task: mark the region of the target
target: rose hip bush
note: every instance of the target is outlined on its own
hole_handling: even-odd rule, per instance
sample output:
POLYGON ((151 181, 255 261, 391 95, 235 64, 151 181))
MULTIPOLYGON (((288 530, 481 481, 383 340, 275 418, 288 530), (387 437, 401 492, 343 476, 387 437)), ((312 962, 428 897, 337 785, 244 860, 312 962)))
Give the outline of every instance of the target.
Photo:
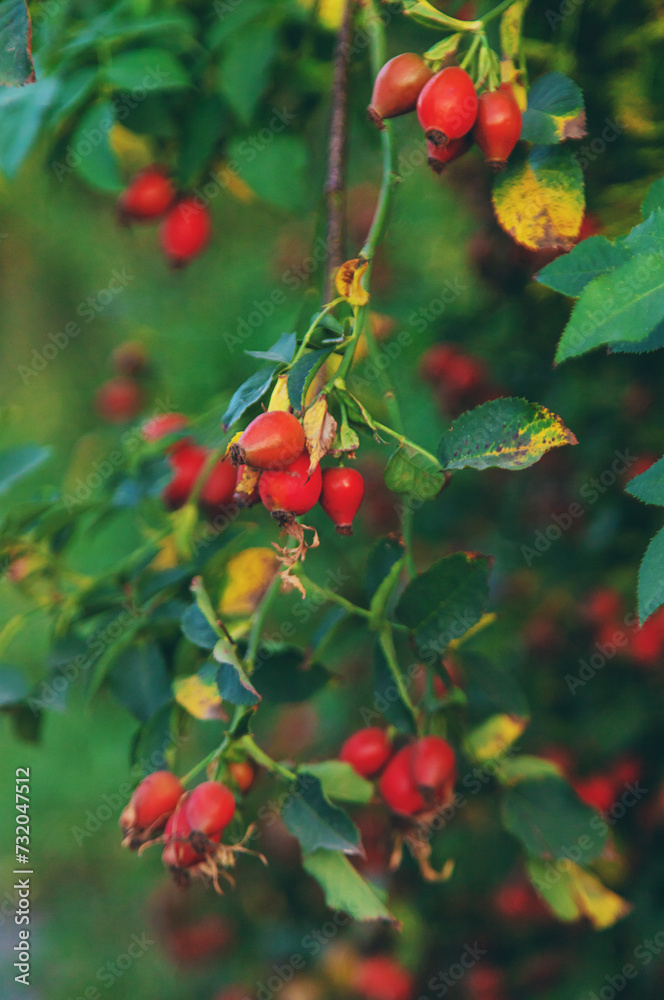
MULTIPOLYGON (((222 395, 183 412, 156 402, 157 353, 126 342, 113 355, 114 375, 95 389, 98 421, 124 429, 120 457, 81 500, 62 489, 37 491, 7 505, 0 537, 8 584, 30 603, 0 633, 3 655, 35 609, 49 620, 49 663, 32 687, 7 655, 2 705, 18 734, 34 738, 51 709, 112 696, 138 721, 129 763, 140 775, 120 812, 118 838, 140 867, 156 854, 173 886, 231 910, 252 893, 268 900, 296 880, 298 921, 333 926, 305 973, 295 961, 278 986, 223 978, 221 996, 306 991, 403 1000, 450 988, 459 956, 467 997, 563 996, 603 980, 573 970, 576 928, 583 927, 592 969, 605 969, 594 931, 620 935, 628 958, 648 931, 647 878, 632 859, 662 827, 661 772, 649 762, 659 737, 642 692, 656 690, 663 657, 660 534, 647 550, 636 589, 596 559, 601 545, 583 520, 610 483, 595 478, 593 408, 610 395, 585 376, 553 371, 552 324, 566 323, 556 292, 576 300, 554 358, 559 363, 607 344, 611 355, 657 351, 661 321, 663 185, 642 168, 643 214, 627 234, 597 231, 587 210, 578 143, 594 137, 575 65, 582 53, 541 38, 543 12, 526 3, 256 3, 113 6, 78 19, 66 11, 34 17, 34 61, 23 11, 5 28, 23 58, 1 60, 0 111, 28 138, 0 154, 0 167, 11 178, 26 158, 46 155, 57 180, 111 205, 127 240, 153 239, 176 283, 219 254, 218 294, 223 309, 226 256, 234 253, 216 200, 221 189, 291 214, 311 148, 325 196, 326 254, 301 288, 297 328, 243 340, 242 374, 224 370, 222 395), (410 162, 433 184, 448 185, 478 225, 469 257, 500 298, 502 330, 485 306, 486 334, 446 327, 403 363, 380 303, 386 289, 408 279, 384 263, 410 162), (623 714, 604 683, 616 669, 623 714), (349 193, 344 149, 362 183, 349 193), (629 842, 615 825, 627 815, 636 830, 629 842), (359 129, 373 158, 354 154, 359 129), (509 303, 519 291, 525 304, 520 318, 509 303), (421 379, 415 392, 405 362, 421 379)), ((165 894, 160 936, 180 964, 206 935, 165 894)), ((1 488, 22 484, 49 458, 42 444, 20 444, 0 453, 1 488)), ((628 493, 647 504, 664 505, 655 455, 621 471, 628 493)), ((611 433, 648 410, 638 368, 631 398, 621 397, 611 433)), ((638 529, 626 524, 620 557, 636 574, 638 529)), ((211 961, 229 948, 230 933, 211 920, 211 961)), ((424 261, 428 221, 417 219, 424 261)))

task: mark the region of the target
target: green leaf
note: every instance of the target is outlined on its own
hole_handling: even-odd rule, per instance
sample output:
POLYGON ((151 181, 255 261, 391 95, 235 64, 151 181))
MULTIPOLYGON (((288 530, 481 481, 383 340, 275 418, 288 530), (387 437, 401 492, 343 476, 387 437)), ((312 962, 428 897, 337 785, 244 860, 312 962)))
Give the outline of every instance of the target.
POLYGON ((418 732, 412 705, 405 700, 393 675, 378 639, 374 645, 373 705, 389 723, 395 726, 398 730, 415 735, 418 732))
POLYGON ((531 142, 546 145, 561 142, 567 139, 581 139, 587 134, 585 109, 582 91, 572 80, 558 72, 550 72, 535 80, 528 93, 528 105, 523 117, 521 139, 531 142))
POLYGON ((526 779, 505 790, 502 805, 503 822, 507 830, 520 840, 529 854, 542 857, 567 858, 571 847, 581 855, 574 860, 586 863, 599 856, 602 852, 606 838, 606 826, 597 830, 592 822, 596 815, 595 811, 581 802, 568 784, 561 778, 554 776, 547 776, 537 779, 526 779))
POLYGON ((261 700, 261 696, 249 680, 237 656, 235 647, 226 639, 219 639, 212 653, 214 658, 220 664, 216 676, 216 680, 219 692, 223 699, 240 706, 254 706, 261 700))
POLYGON ((529 716, 529 706, 522 689, 512 672, 498 662, 476 654, 464 653, 463 658, 464 671, 467 680, 466 691, 470 710, 475 718, 481 718, 500 713, 524 717, 529 716))
POLYGON ((196 645, 206 649, 213 649, 217 642, 219 637, 210 624, 197 604, 192 604, 186 610, 182 616, 181 621, 182 630, 187 639, 196 645))
POLYGON ((442 29, 449 30, 449 15, 445 16, 426 0, 404 0, 403 7, 403 13, 410 17, 415 21, 426 26, 440 31, 442 29))
POLYGON ((198 95, 193 107, 188 107, 187 115, 182 122, 182 134, 179 145, 178 162, 178 174, 184 186, 194 186, 200 172, 208 163, 221 139, 230 132, 230 116, 225 106, 216 94, 198 95))
MULTIPOLYGON (((269 143, 263 147, 257 156, 244 139, 238 138, 230 142, 228 148, 228 166, 240 176, 259 197, 277 207, 289 211, 299 211, 306 207, 309 187, 309 155, 305 142, 298 135, 274 134, 269 143)), ((289 124, 285 117, 279 119, 280 112, 275 111, 275 124, 284 128, 289 124)))
POLYGON ((399 446, 389 459, 385 469, 385 482, 387 487, 394 492, 411 495, 423 500, 433 499, 444 487, 446 479, 445 474, 438 464, 433 462, 405 442, 399 446))
POLYGON ((336 851, 351 855, 363 855, 359 832, 345 811, 331 804, 324 794, 321 782, 315 775, 301 773, 291 788, 291 794, 282 807, 282 818, 289 832, 299 840, 304 854, 308 854, 320 848, 336 851))
POLYGON ((377 540, 370 550, 367 562, 366 591, 368 596, 371 600, 379 587, 388 576, 395 564, 404 558, 404 547, 401 541, 388 536, 377 540))
POLYGON ((29 686, 26 678, 19 670, 6 664, 0 664, 0 708, 5 708, 21 702, 26 698, 29 692, 29 686))
POLYGON ((34 80, 34 72, 31 49, 32 32, 26 0, 5 0, 0 5, 0 85, 21 86, 34 80))
POLYGON ((557 765, 549 760, 531 755, 521 754, 509 758, 502 762, 498 776, 501 782, 508 785, 516 784, 525 780, 537 780, 547 777, 561 777, 561 772, 557 765))
POLYGON ((431 644, 432 648, 442 653, 453 639, 459 638, 481 619, 489 600, 489 581, 490 562, 487 558, 473 553, 457 552, 438 561, 408 584, 403 593, 396 608, 396 616, 402 623, 415 630, 420 645, 431 644))
POLYGON ((585 207, 583 171, 577 161, 564 146, 536 146, 532 148, 525 160, 514 159, 494 183, 492 198, 497 221, 515 241, 532 250, 557 249, 571 249, 581 227, 585 207))
POLYGON ((248 378, 236 391, 231 399, 228 407, 222 418, 222 426, 224 431, 228 430, 232 425, 236 423, 245 412, 265 395, 271 384, 278 365, 273 364, 258 371, 248 378))
POLYGON ((591 281, 598 277, 609 273, 629 260, 631 255, 622 243, 612 243, 604 237, 597 235, 584 240, 578 244, 568 253, 560 256, 541 270, 536 276, 538 282, 565 295, 576 298, 591 281))
POLYGON ((625 487, 625 492, 647 504, 653 504, 664 507, 664 457, 656 462, 644 472, 632 478, 625 487))
POLYGON ((124 186, 118 162, 110 143, 110 133, 115 123, 115 110, 112 100, 102 100, 92 105, 81 118, 72 138, 71 145, 76 155, 75 168, 78 174, 90 185, 103 191, 116 192, 121 191, 124 186))
POLYGON ((44 117, 54 101, 58 92, 59 82, 55 77, 47 77, 36 83, 17 88, 8 88, 0 90, 0 171, 7 177, 11 178, 15 176, 35 143, 44 117))
POLYGON ((461 415, 442 438, 437 450, 443 469, 456 470, 469 467, 480 470, 493 467, 515 470, 524 469, 534 464, 552 448, 577 443, 577 439, 560 418, 540 405, 516 398, 500 398, 483 404, 461 415))
POLYGON ((358 804, 366 804, 372 799, 374 790, 372 783, 359 775, 349 763, 338 760, 330 760, 317 763, 307 764, 301 767, 298 771, 312 774, 320 780, 324 793, 328 798, 358 804))
POLYGON ((641 223, 635 226, 621 242, 631 254, 653 254, 661 256, 664 249, 664 209, 657 209, 641 223))
POLYGON ((598 877, 570 861, 557 865, 530 858, 527 866, 530 879, 554 914, 563 921, 589 920, 596 930, 605 930, 630 913, 632 906, 611 890, 605 887, 598 877))
POLYGON ((324 687, 330 679, 330 675, 324 667, 317 663, 305 664, 303 651, 295 646, 284 646, 280 648, 268 647, 259 647, 256 657, 255 672, 252 676, 258 691, 270 702, 279 703, 292 703, 306 701, 324 687))
POLYGON ((339 394, 343 400, 346 406, 349 420, 359 425, 364 428, 369 428, 372 432, 376 432, 376 428, 370 413, 359 400, 346 390, 340 390, 339 394))
POLYGON ((293 366, 288 376, 287 385, 289 400, 294 410, 299 411, 303 409, 307 392, 316 375, 335 348, 328 348, 321 350, 309 351, 302 356, 293 366))
POLYGON ((664 176, 655 181, 651 186, 642 204, 641 212, 644 220, 653 212, 658 209, 664 209, 664 176))
POLYGON ((642 624, 664 603, 664 527, 651 540, 639 568, 638 585, 638 611, 640 620, 642 624))
POLYGON ((134 512, 129 507, 112 511, 102 518, 85 517, 79 519, 72 538, 65 552, 65 562, 68 569, 89 576, 99 576, 119 570, 131 561, 144 542, 140 527, 134 512))
POLYGON ((177 702, 193 717, 201 720, 226 719, 222 701, 217 681, 218 665, 214 662, 208 662, 195 674, 189 676, 176 678, 173 682, 173 689, 177 702))
POLYGON ((98 68, 89 66, 73 72, 60 81, 59 89, 48 116, 48 126, 50 130, 57 130, 88 98, 98 82, 98 68))
POLYGON ((244 353, 255 358, 264 360, 287 363, 290 363, 294 355, 297 344, 297 335, 294 333, 283 333, 272 347, 265 351, 255 351, 245 350, 244 353))
POLYGON ((278 52, 278 38, 274 27, 269 24, 257 24, 247 30, 234 33, 229 40, 219 67, 219 89, 241 122, 246 125, 251 122, 261 97, 267 88, 270 77, 270 71, 278 52))
POLYGON ((323 889, 327 905, 332 909, 347 913, 355 919, 360 921, 381 920, 396 924, 396 920, 389 912, 373 887, 356 870, 345 855, 338 851, 321 849, 305 856, 302 863, 307 873, 317 880, 323 889))
POLYGON ((4 494, 17 482, 37 469, 50 457, 52 449, 35 445, 24 445, 6 449, 0 453, 0 495, 4 494))
POLYGON ((172 698, 171 685, 164 659, 157 644, 153 642, 140 642, 125 651, 117 658, 109 676, 109 682, 112 692, 120 703, 142 722, 146 722, 172 698))
POLYGON ((187 87, 190 81, 180 61, 169 50, 153 48, 143 48, 120 53, 114 56, 111 63, 102 70, 103 80, 120 90, 130 90, 139 89, 151 92, 176 89, 187 87))
POLYGON ((664 258, 653 255, 639 255, 608 274, 595 279, 583 290, 560 340, 556 354, 556 362, 560 363, 571 357, 576 357, 605 344, 640 341, 646 338, 664 318, 664 258))
POLYGON ((649 353, 664 347, 664 319, 643 340, 633 343, 619 342, 609 345, 608 352, 610 355, 623 353, 634 354, 649 353))

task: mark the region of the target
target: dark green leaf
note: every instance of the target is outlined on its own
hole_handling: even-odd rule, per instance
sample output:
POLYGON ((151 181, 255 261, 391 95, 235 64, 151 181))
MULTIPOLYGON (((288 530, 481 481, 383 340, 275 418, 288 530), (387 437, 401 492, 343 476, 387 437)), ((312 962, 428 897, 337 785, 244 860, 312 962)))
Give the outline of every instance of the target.
POLYGON ((229 114, 217 95, 209 94, 199 96, 182 123, 183 134, 180 142, 178 162, 178 174, 184 186, 194 184, 201 169, 205 167, 222 137, 227 134, 230 128, 229 114))
POLYGON ((172 697, 170 681, 166 665, 158 645, 153 642, 141 642, 124 651, 117 659, 109 675, 109 683, 114 696, 125 707, 140 721, 145 722, 153 716, 157 710, 163 707, 172 697))
POLYGON ((615 342, 608 346, 608 354, 618 354, 623 353, 634 354, 649 353, 664 347, 664 321, 662 321, 642 340, 633 343, 621 342, 615 342))
POLYGON ((469 467, 480 470, 493 467, 517 470, 531 466, 552 448, 578 442, 559 417, 540 405, 516 398, 499 398, 485 403, 461 415, 442 438, 437 452, 444 469, 455 470, 469 467))
POLYGON ((261 696, 249 680, 238 658, 236 648, 226 639, 218 639, 212 654, 219 665, 216 676, 217 687, 222 698, 240 706, 253 706, 261 700, 261 696))
POLYGON ((143 48, 120 53, 114 56, 110 64, 103 71, 103 77, 110 84, 120 90, 146 90, 152 92, 182 88, 189 85, 189 79, 181 63, 172 53, 165 49, 143 48))
POLYGON ((3 450, 0 454, 0 495, 5 493, 15 483, 35 470, 51 456, 51 449, 34 445, 25 445, 3 450))
POLYGON ((32 32, 26 0, 5 0, 0 5, 0 85, 21 86, 35 79, 31 52, 31 36, 32 32))
POLYGON ((20 671, 13 667, 4 664, 0 664, 0 707, 2 708, 13 705, 24 700, 27 696, 29 691, 29 686, 25 677, 20 671))
POLYGON ((644 221, 653 212, 658 209, 664 209, 664 177, 655 181, 651 186, 643 202, 641 211, 644 221))
POLYGON ((230 38, 219 68, 219 90, 228 101, 240 121, 245 125, 250 123, 260 99, 267 87, 270 76, 270 70, 278 51, 278 41, 274 26, 268 24, 257 24, 247 30, 235 33, 230 38))
POLYGON ((305 855, 320 848, 341 851, 345 854, 362 856, 363 852, 359 832, 345 811, 331 804, 324 794, 320 780, 312 774, 303 773, 298 776, 296 781, 291 787, 291 794, 282 807, 282 818, 289 832, 299 840, 305 855))
POLYGON ((431 461, 427 457, 416 451, 407 444, 401 444, 389 459, 385 469, 385 482, 389 490, 399 493, 411 495, 422 500, 429 500, 434 498, 441 490, 445 484, 445 474, 438 464, 431 461))
POLYGON ((173 730, 175 713, 172 704, 164 704, 137 731, 132 742, 130 754, 130 765, 140 770, 141 774, 146 774, 169 767, 168 753, 173 751, 176 737, 173 730))
POLYGON ((657 209, 642 222, 633 228, 630 232, 620 243, 632 254, 653 254, 661 256, 664 251, 664 209, 657 209))
POLYGON ((396 924, 396 920, 387 909, 373 886, 363 879, 344 854, 338 851, 320 849, 303 857, 303 866, 308 873, 319 882, 324 891, 326 903, 331 909, 344 912, 359 921, 380 920, 396 924))
MULTIPOLYGON (((306 207, 309 188, 308 179, 309 154, 304 142, 298 135, 275 134, 268 144, 261 149, 258 156, 244 139, 238 138, 228 144, 228 164, 255 192, 261 199, 287 211, 299 211, 306 207)), ((275 127, 285 128, 290 123, 284 112, 277 110, 274 115, 275 127)))
POLYGON ((473 654, 465 653, 463 657, 464 674, 466 678, 466 691, 469 709, 475 721, 500 713, 525 717, 529 716, 529 706, 522 689, 512 673, 498 662, 473 654))
POLYGON ((453 639, 459 638, 481 619, 489 600, 489 579, 490 562, 486 557, 471 553, 457 552, 438 561, 408 584, 396 608, 396 617, 410 628, 416 630, 418 642, 442 653, 453 639))
MULTIPOLYGON (((43 117, 55 99, 60 82, 54 77, 47 77, 35 83, 18 88, 7 88, 0 91, 0 171, 7 177, 14 177, 32 148, 39 132, 43 117)), ((53 168, 57 175, 57 163, 52 163, 53 168)), ((65 168, 66 173, 71 172, 69 168, 65 168)))
POLYGON ((401 542, 388 536, 375 542, 370 551, 367 564, 366 588, 369 599, 373 597, 380 585, 390 572, 393 566, 404 557, 404 548, 401 542))
POLYGON ((324 793, 328 798, 358 804, 367 804, 373 796, 374 791, 372 783, 359 775, 349 763, 338 760, 330 760, 317 763, 308 764, 300 768, 300 773, 304 772, 312 774, 320 780, 324 793))
POLYGON ((625 491, 632 496, 646 503, 664 506, 664 458, 662 458, 641 474, 631 479, 625 487, 625 491))
POLYGON ((587 863, 601 854, 606 837, 607 827, 603 824, 598 831, 593 823, 595 811, 583 804, 565 781, 554 776, 544 776, 538 779, 526 779, 505 790, 503 801, 503 821, 506 828, 521 841, 530 855, 558 858, 568 858, 570 849, 575 849, 575 859, 582 864, 587 863), (581 857, 577 860, 576 852, 580 852, 581 857))
POLYGON ((664 603, 664 527, 655 536, 651 541, 640 565, 638 581, 638 613, 642 624, 664 603))
POLYGON ((612 243, 604 237, 597 235, 584 240, 577 245, 568 253, 560 256, 540 271, 536 277, 540 283, 570 297, 578 297, 586 286, 597 277, 608 273, 629 260, 630 255, 623 243, 612 243))
POLYGON ((123 189, 123 183, 117 159, 110 143, 110 133, 115 123, 115 110, 112 100, 102 100, 92 105, 81 118, 72 138, 71 145, 76 155, 74 161, 76 171, 87 183, 103 191, 118 192, 123 189))
POLYGON ((305 664, 303 651, 293 646, 286 646, 281 648, 261 647, 257 652, 255 673, 253 677, 257 690, 270 702, 281 703, 290 703, 306 701, 319 691, 329 680, 330 675, 319 663, 305 664))
POLYGON ((299 411, 303 408, 307 392, 316 375, 331 353, 334 348, 307 352, 294 364, 289 373, 287 383, 289 400, 294 410, 299 411))
POLYGON ((209 623, 197 604, 191 604, 183 615, 181 621, 182 630, 185 636, 193 643, 203 648, 209 649, 213 649, 217 642, 219 637, 209 623))
POLYGON ((294 333, 289 334, 283 333, 274 345, 266 351, 255 351, 245 350, 245 354, 259 359, 278 362, 289 363, 292 359, 296 349, 297 343, 297 335, 294 333))
POLYGON ((236 390, 222 419, 223 430, 230 428, 247 410, 264 396, 271 384, 278 365, 274 364, 259 370, 251 376, 236 390))
POLYGON ((586 118, 582 91, 572 80, 558 72, 550 72, 535 80, 528 93, 528 105, 523 117, 521 139, 540 144, 558 143, 567 139, 579 139, 586 135, 586 118))

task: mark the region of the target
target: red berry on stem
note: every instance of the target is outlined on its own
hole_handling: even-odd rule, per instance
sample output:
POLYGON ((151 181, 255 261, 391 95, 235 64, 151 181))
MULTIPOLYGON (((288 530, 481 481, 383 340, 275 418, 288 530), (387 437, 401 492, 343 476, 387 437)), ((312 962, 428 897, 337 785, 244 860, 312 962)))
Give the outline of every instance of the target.
POLYGON ((442 146, 437 146, 427 139, 428 153, 428 164, 434 172, 440 174, 444 171, 447 164, 457 159, 466 153, 472 147, 472 138, 469 134, 458 139, 451 140, 446 144, 442 146))
POLYGON ((256 769, 254 764, 249 760, 231 762, 228 767, 231 776, 241 793, 247 793, 252 786, 256 777, 256 769))
POLYGON ((340 760, 349 763, 358 774, 367 778, 371 777, 381 770, 390 757, 392 751, 391 744, 384 730, 377 727, 370 727, 358 731, 352 735, 343 743, 339 755, 340 760))
POLYGON ((118 376, 109 380, 100 387, 96 395, 95 402, 98 413, 105 420, 111 423, 123 423, 135 417, 141 409, 142 403, 142 394, 139 386, 133 379, 123 376, 118 376))
POLYGON ((395 812, 404 815, 413 815, 422 811, 426 808, 426 802, 415 784, 412 772, 412 758, 415 744, 409 744, 398 751, 388 764, 380 779, 379 787, 381 795, 389 807, 395 812))
POLYGON ((281 471, 268 470, 262 474, 259 483, 259 493, 264 506, 278 519, 287 514, 296 516, 306 513, 317 503, 321 493, 322 481, 320 467, 316 466, 313 472, 309 474, 310 459, 308 453, 304 453, 289 466, 281 471))
POLYGON ((377 955, 361 960, 354 977, 353 985, 356 992, 366 1000, 412 1000, 415 996, 413 976, 394 959, 386 955, 377 955))
POLYGON ((162 861, 168 868, 181 869, 188 868, 199 863, 204 860, 206 854, 195 851, 189 842, 192 830, 187 818, 185 808, 190 793, 187 793, 183 798, 173 814, 169 818, 164 833, 165 847, 162 853, 162 861))
POLYGON ((428 736, 420 739, 414 744, 411 756, 411 772, 416 786, 423 791, 433 792, 452 787, 456 780, 456 757, 453 749, 445 740, 436 736, 428 736))
POLYGON ((360 473, 355 468, 330 468, 323 471, 322 476, 322 488, 320 498, 320 504, 325 512, 335 524, 337 532, 342 535, 352 535, 352 522, 360 507, 364 494, 364 481, 360 473))
POLYGON ((484 153, 488 164, 497 170, 503 169, 509 156, 520 138, 522 123, 521 111, 511 89, 505 89, 485 92, 480 96, 477 117, 473 132, 475 140, 484 153))
POLYGON ((210 239, 212 228, 211 219, 208 208, 192 197, 181 200, 171 209, 162 224, 160 235, 163 252, 173 267, 182 267, 203 251, 210 239))
POLYGON ((247 427, 231 450, 230 455, 234 465, 245 464, 253 468, 270 470, 283 469, 301 455, 305 446, 305 434, 302 424, 292 413, 285 411, 269 411, 260 414, 247 427))
POLYGON ((402 53, 387 62, 381 69, 376 77, 368 113, 369 117, 379 128, 383 128, 383 119, 395 117, 414 111, 417 105, 417 100, 422 89, 432 76, 432 71, 424 60, 416 53, 402 53))
POLYGON ((144 422, 142 426, 142 433, 143 437, 146 442, 156 442, 169 435, 184 429, 188 423, 187 419, 182 413, 173 412, 156 415, 144 422))
POLYGON ((477 115, 478 99, 472 79, 461 67, 447 67, 435 75, 423 88, 418 98, 417 107, 418 117, 427 137, 436 146, 445 145, 449 140, 458 139, 465 135, 472 129, 477 115))
POLYGON ((200 494, 200 501, 202 506, 209 510, 214 510, 225 506, 231 503, 236 486, 238 473, 236 468, 229 459, 224 458, 215 463, 207 477, 200 494))
POLYGON ((169 208, 175 197, 175 190, 165 168, 158 166, 152 166, 144 169, 134 176, 128 186, 120 197, 118 204, 118 211, 120 218, 124 221, 148 221, 161 217, 169 208))
POLYGON ((235 813, 235 800, 231 791, 223 784, 213 781, 208 781, 199 785, 189 793, 185 806, 186 818, 192 832, 200 832, 209 837, 222 832, 231 821, 235 813))
POLYGON ((162 498, 165 504, 171 509, 177 509, 186 503, 208 457, 208 450, 195 444, 185 442, 176 450, 169 455, 169 463, 175 474, 162 493, 162 498))
POLYGON ((139 783, 122 813, 119 822, 124 837, 129 839, 130 846, 137 846, 143 841, 159 833, 164 827, 168 818, 175 809, 184 791, 179 779, 169 771, 162 770, 150 774, 139 783))

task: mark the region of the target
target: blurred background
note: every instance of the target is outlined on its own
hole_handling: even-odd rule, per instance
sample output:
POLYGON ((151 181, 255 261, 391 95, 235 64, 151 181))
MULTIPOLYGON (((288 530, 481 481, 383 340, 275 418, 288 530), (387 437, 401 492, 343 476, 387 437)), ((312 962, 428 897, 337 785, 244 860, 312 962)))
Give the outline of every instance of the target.
MULTIPOLYGON (((384 813, 369 807, 354 811, 367 847, 366 872, 389 891, 402 933, 373 924, 338 926, 326 909, 319 888, 301 869, 297 846, 278 821, 263 830, 268 872, 253 858, 241 861, 237 888, 220 898, 197 887, 184 895, 169 883, 156 850, 139 860, 120 848, 117 820, 126 796, 136 719, 104 689, 89 706, 73 691, 66 705, 45 713, 40 733, 19 732, 10 712, 1 719, 0 784, 9 796, 16 767, 32 768, 34 965, 32 996, 57 999, 101 996, 205 1000, 313 1000, 352 995, 371 1000, 412 1000, 450 995, 469 1000, 585 1000, 615 996, 625 962, 639 970, 623 995, 657 999, 664 988, 663 735, 664 622, 656 616, 642 631, 633 626, 638 563, 662 517, 623 493, 626 481, 662 455, 661 356, 596 353, 553 370, 552 359, 570 304, 531 279, 546 259, 517 247, 492 221, 489 176, 476 150, 438 177, 427 168, 418 123, 410 116, 394 122, 402 175, 388 234, 375 266, 372 302, 382 346, 406 344, 392 368, 410 437, 433 450, 442 431, 461 411, 498 394, 527 397, 558 413, 579 439, 578 447, 557 450, 523 473, 464 471, 414 518, 418 564, 460 548, 494 555, 493 604, 499 620, 478 642, 508 666, 527 694, 533 720, 518 746, 559 762, 586 801, 607 813, 613 841, 598 865, 605 882, 635 905, 632 914, 607 932, 554 920, 528 885, 517 842, 501 829, 491 782, 434 840, 434 863, 455 859, 454 875, 445 885, 425 885, 408 859, 395 877, 387 872, 391 838, 384 813), (481 958, 456 980, 465 948, 480 948, 481 958), (145 943, 139 958, 123 962, 134 934, 145 943), (568 528, 565 515, 575 503, 582 508, 568 528), (625 789, 643 789, 626 806, 625 789), (598 664, 577 684, 584 663, 598 664), (399 965, 368 964, 379 955, 399 965)), ((76 122, 40 131, 21 165, 0 183, 0 245, 2 445, 36 441, 53 449, 47 464, 3 498, 5 504, 76 485, 140 418, 158 406, 187 413, 222 412, 236 386, 256 369, 243 349, 266 350, 283 332, 303 332, 320 299, 321 268, 311 258, 323 231, 322 202, 336 5, 261 4, 246 0, 211 24, 226 72, 261 74, 257 97, 245 115, 221 84, 214 156, 239 166, 225 186, 212 186, 213 239, 206 253, 183 272, 167 268, 153 226, 120 227, 114 210, 117 193, 142 155, 139 136, 167 159, 190 117, 154 94, 114 138, 120 182, 70 171, 58 179, 52 163, 64 161, 76 122), (134 377, 141 405, 127 422, 109 422, 99 404, 98 389, 117 374, 117 347, 138 343, 147 360, 134 377), (286 135, 260 139, 277 108, 296 116, 286 135), (257 157, 243 157, 237 144, 255 136, 257 157), (230 26, 245 17, 238 41, 230 26)), ((583 160, 588 209, 583 234, 622 235, 639 220, 639 204, 663 164, 662 90, 664 5, 656 0, 568 3, 533 0, 525 18, 530 76, 558 68, 578 81, 587 99, 588 138, 570 146, 583 160), (609 123, 612 139, 591 145, 609 123)), ((304 760, 334 758, 343 739, 363 723, 359 710, 372 692, 358 633, 349 625, 327 652, 336 681, 308 703, 265 710, 256 737, 273 755, 304 760)), ((359 459, 369 489, 351 544, 321 524, 324 547, 309 557, 312 578, 345 566, 351 595, 363 601, 366 558, 373 541, 396 528, 398 498, 386 491, 381 473, 389 451, 365 440, 359 459)), ((370 223, 380 177, 379 139, 363 116, 372 85, 364 52, 352 62, 348 251, 357 253, 370 223)), ((34 4, 37 74, 52 75, 59 53, 106 12, 101 3, 34 4)), ((12 808, 0 808, 3 891, 0 913, 3 996, 23 996, 13 979, 12 808)), ((2 645, 2 660, 19 665, 31 684, 45 677, 49 622, 39 608, 28 627, 2 645)), ((387 28, 391 54, 430 45, 430 34, 395 16, 387 28)), ((182 754, 182 770, 218 743, 219 722, 192 727, 182 754)), ((0 614, 6 623, 29 601, 6 568, 0 584, 0 614)), ((371 365, 360 359, 358 393, 380 413, 382 392, 371 365)), ((130 17, 186 7, 197 17, 202 5, 135 3, 130 17)), ((275 793, 260 775, 246 805, 250 815, 275 793)), ((257 518, 256 545, 273 537, 268 519, 257 518)), ((281 598, 274 615, 290 615, 293 598, 281 598)), ((190 173, 194 189, 208 180, 199 165, 190 173)), ((100 28, 95 59, 107 59, 100 28)), ((185 65, 195 64, 194 46, 181 55, 185 65)))

